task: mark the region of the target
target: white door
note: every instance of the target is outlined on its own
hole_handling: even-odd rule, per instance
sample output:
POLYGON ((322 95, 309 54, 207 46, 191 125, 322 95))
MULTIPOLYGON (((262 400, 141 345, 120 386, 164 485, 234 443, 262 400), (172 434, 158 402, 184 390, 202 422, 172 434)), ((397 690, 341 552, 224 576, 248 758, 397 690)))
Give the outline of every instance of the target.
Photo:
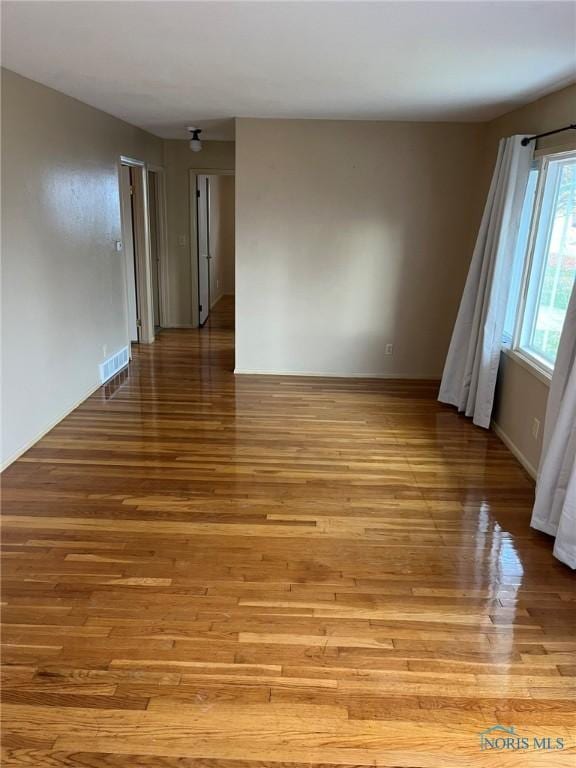
POLYGON ((131 166, 121 165, 120 188, 123 247, 125 263, 127 298, 128 321, 130 340, 136 343, 139 339, 138 332, 138 311, 134 231, 133 200, 133 183, 131 166))
POLYGON ((210 253, 209 230, 209 177, 205 175, 197 175, 197 196, 198 268, 199 319, 200 325, 204 324, 208 317, 210 308, 210 253))

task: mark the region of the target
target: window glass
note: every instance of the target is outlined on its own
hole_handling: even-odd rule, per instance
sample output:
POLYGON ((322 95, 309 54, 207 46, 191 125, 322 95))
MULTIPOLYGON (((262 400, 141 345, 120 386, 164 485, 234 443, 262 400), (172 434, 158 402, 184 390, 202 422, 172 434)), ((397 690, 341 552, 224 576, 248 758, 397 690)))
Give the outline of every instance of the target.
POLYGON ((519 226, 518 238, 513 259, 513 267, 504 327, 503 340, 506 345, 511 344, 513 338, 522 285, 522 280, 527 250, 539 172, 539 166, 535 163, 530 172, 523 204, 519 226))
POLYGON ((521 327, 520 348, 548 367, 553 367, 556 357, 561 332, 576 272, 576 157, 572 155, 546 163, 540 206, 533 236, 534 245, 527 284, 526 299, 521 327))

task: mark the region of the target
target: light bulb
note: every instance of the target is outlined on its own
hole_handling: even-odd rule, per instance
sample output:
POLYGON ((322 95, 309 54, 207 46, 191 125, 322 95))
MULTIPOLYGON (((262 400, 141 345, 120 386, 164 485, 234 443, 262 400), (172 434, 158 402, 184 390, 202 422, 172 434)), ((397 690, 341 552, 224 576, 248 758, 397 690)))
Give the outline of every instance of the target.
POLYGON ((189 144, 190 150, 194 152, 198 152, 202 150, 202 145, 199 134, 203 131, 193 126, 189 126, 187 129, 190 135, 190 140, 189 144))

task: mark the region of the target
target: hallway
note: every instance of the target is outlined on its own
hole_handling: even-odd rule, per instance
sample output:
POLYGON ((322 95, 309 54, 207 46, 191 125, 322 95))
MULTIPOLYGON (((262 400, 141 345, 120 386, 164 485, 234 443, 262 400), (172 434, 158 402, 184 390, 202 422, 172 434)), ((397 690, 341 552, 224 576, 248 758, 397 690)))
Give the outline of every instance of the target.
POLYGON ((234 376, 233 304, 225 297, 202 331, 164 330, 153 345, 137 347, 128 376, 92 396, 3 474, 4 762, 6 766, 105 768, 255 768, 355 766, 458 768, 465 766, 574 765, 574 589, 572 573, 552 557, 552 541, 528 528, 534 485, 496 435, 476 428, 436 401, 437 382, 234 376), (563 738, 571 748, 543 758, 539 753, 486 755, 479 750, 479 732, 496 724, 516 727, 518 735, 563 738))

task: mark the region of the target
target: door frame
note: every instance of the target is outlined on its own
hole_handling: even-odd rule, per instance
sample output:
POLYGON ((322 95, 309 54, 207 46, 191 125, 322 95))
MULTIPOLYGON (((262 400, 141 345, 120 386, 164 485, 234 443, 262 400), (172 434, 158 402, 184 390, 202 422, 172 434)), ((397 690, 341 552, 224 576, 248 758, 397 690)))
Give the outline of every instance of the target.
MULTIPOLYGON (((158 254, 160 263, 158 273, 159 284, 160 326, 164 328, 169 326, 169 304, 168 287, 169 283, 167 258, 168 250, 167 210, 166 193, 166 180, 164 167, 153 164, 147 164, 147 172, 152 172, 156 174, 156 209, 158 216, 158 254)), ((148 184, 148 174, 146 180, 148 184)))
MULTIPOLYGON (((152 343, 154 339, 154 329, 150 259, 151 255, 150 242, 147 167, 145 162, 137 159, 121 155, 118 162, 118 180, 121 185, 121 165, 127 165, 134 169, 133 212, 134 245, 137 267, 135 276, 139 311, 140 310, 139 343, 152 343)), ((128 279, 125 272, 126 325, 127 337, 130 340, 128 310, 128 279)))
POLYGON ((199 286, 198 263, 198 237, 197 214, 196 192, 197 188, 197 176, 202 175, 211 176, 215 175, 230 176, 235 176, 235 169, 191 168, 189 171, 189 208, 190 230, 191 277, 192 317, 193 327, 199 327, 199 307, 198 294, 199 286))

